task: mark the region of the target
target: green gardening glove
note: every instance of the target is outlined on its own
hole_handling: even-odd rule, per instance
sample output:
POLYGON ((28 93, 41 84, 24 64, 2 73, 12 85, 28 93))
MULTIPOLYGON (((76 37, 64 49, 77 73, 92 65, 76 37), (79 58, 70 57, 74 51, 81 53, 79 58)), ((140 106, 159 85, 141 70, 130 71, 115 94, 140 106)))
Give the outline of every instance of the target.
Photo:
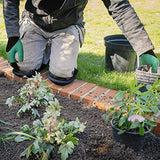
POLYGON ((18 40, 11 48, 7 53, 7 57, 10 64, 15 63, 16 63, 15 55, 18 51, 18 59, 20 62, 23 61, 23 47, 22 43, 20 39, 18 39, 18 40))
POLYGON ((142 65, 150 65, 152 68, 152 73, 157 73, 157 67, 159 67, 159 61, 155 56, 148 54, 143 54, 142 56, 141 54, 140 60, 141 58, 142 65))

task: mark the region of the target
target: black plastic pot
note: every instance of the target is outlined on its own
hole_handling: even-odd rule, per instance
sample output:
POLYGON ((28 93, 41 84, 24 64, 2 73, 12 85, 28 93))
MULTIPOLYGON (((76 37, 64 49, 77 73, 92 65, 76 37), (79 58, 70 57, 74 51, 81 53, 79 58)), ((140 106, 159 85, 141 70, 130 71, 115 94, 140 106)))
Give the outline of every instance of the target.
POLYGON ((137 57, 135 52, 132 47, 128 41, 125 37, 126 36, 119 34, 121 35, 111 35, 104 38, 106 48, 105 55, 105 67, 110 70, 115 70, 119 72, 126 72, 135 71, 136 69, 137 60, 136 62, 137 57))
POLYGON ((140 136, 139 133, 140 132, 126 132, 124 133, 119 135, 118 133, 120 130, 119 128, 115 127, 114 123, 113 123, 115 119, 113 119, 111 120, 111 124, 113 131, 113 139, 117 142, 122 143, 120 144, 125 144, 125 146, 131 148, 135 151, 138 151, 142 149, 144 140, 145 140, 146 135, 150 134, 151 130, 150 128, 150 130, 145 132, 144 136, 140 136))

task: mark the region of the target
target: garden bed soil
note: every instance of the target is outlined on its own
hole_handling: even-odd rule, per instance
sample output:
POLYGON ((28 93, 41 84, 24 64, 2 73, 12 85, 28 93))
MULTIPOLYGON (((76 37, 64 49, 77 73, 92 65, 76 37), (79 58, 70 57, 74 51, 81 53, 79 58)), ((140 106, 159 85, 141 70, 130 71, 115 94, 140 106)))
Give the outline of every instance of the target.
MULTIPOLYGON (((105 124, 104 121, 104 112, 103 112, 95 107, 85 104, 76 100, 66 98, 58 94, 55 95, 63 107, 61 111, 61 117, 68 121, 75 120, 77 116, 81 122, 86 122, 86 128, 84 132, 77 135, 77 138, 79 138, 79 144, 74 149, 73 154, 69 156, 68 160, 160 160, 160 137, 152 135, 147 136, 144 143, 144 147, 139 151, 135 151, 130 148, 125 147, 125 145, 119 143, 114 141, 112 137, 112 129, 109 123, 105 124)), ((16 96, 19 88, 25 84, 23 83, 18 83, 13 81, 9 81, 4 77, 0 77, 0 119, 4 121, 8 122, 13 125, 9 127, 16 131, 20 131, 20 127, 27 123, 31 127, 34 120, 33 115, 29 114, 23 114, 20 119, 16 115, 18 108, 17 104, 10 108, 5 104, 6 99, 12 96, 16 96)), ((19 156, 22 151, 31 143, 27 141, 19 143, 14 142, 14 140, 9 141, 5 142, 5 146, 2 142, 0 145, 0 160, 20 160, 19 156)), ((6 125, 1 125, 3 128, 0 129, 0 135, 10 131, 6 127, 6 125)), ((52 154, 51 160, 60 160, 60 156, 52 154)), ((39 111, 41 116, 42 116, 45 109, 41 108, 39 111)), ((32 157, 31 160, 36 159, 32 157)), ((24 160, 27 158, 21 158, 24 160)))

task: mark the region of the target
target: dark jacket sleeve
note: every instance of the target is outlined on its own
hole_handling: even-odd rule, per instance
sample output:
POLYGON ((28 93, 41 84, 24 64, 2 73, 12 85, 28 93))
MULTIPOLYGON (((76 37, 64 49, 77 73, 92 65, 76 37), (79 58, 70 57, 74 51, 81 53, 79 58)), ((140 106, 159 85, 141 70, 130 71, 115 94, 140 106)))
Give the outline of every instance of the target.
POLYGON ((132 46, 135 51, 139 56, 149 50, 154 49, 154 47, 144 27, 136 13, 134 9, 131 5, 128 0, 102 0, 104 4, 108 10, 109 13, 116 22, 119 27, 132 46))
POLYGON ((19 37, 19 0, 3 0, 3 12, 5 23, 7 35, 9 37, 19 37))

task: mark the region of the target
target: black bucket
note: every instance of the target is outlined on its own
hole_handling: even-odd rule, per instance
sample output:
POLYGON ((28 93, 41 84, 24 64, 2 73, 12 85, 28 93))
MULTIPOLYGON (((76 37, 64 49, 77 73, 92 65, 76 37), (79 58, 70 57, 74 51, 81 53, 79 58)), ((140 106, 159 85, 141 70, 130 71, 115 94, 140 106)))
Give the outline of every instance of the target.
POLYGON ((119 72, 128 72, 135 71, 137 66, 137 57, 135 52, 132 47, 128 41, 125 37, 126 36, 119 34, 121 35, 111 35, 104 38, 106 49, 105 63, 105 67, 110 70, 115 70, 119 72))

